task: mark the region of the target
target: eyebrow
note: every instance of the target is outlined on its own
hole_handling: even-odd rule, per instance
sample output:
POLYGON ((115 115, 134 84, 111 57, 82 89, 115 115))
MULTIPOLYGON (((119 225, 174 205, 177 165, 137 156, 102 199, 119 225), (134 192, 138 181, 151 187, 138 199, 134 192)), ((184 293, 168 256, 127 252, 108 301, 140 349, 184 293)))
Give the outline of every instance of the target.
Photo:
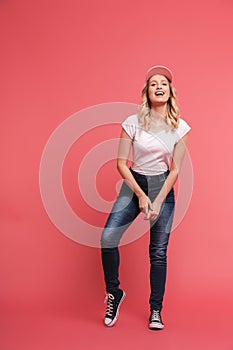
MULTIPOLYGON (((155 82, 157 82, 157 80, 153 79, 153 81, 152 79, 150 83, 155 82)), ((166 79, 162 79, 161 82, 167 82, 167 80, 166 79)))

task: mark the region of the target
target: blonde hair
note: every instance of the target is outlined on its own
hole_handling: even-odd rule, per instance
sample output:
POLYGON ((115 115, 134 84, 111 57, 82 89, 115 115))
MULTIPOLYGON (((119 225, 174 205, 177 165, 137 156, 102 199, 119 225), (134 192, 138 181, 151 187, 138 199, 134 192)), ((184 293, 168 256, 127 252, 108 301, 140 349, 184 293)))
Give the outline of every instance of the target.
MULTIPOLYGON (((177 128, 179 123, 180 111, 178 105, 177 107, 176 98, 176 91, 175 89, 169 81, 170 92, 170 96, 167 103, 167 109, 165 117, 165 122, 173 128, 177 128)), ((150 129, 151 119, 151 103, 149 99, 148 91, 149 85, 149 80, 151 79, 148 79, 145 85, 142 90, 142 102, 140 106, 139 107, 139 113, 138 113, 140 124, 141 122, 142 127, 148 130, 150 129)))

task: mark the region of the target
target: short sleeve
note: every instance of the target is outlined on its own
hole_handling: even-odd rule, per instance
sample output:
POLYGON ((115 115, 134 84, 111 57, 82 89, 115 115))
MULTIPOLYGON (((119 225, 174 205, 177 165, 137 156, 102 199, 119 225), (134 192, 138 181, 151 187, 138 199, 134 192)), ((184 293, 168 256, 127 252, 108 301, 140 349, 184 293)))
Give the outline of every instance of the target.
POLYGON ((191 130, 191 128, 188 124, 187 122, 180 118, 178 128, 176 130, 178 138, 177 142, 191 130))
POLYGON ((137 127, 138 123, 138 120, 137 115, 131 115, 133 116, 129 116, 122 124, 122 126, 123 128, 130 137, 132 139, 136 138, 135 137, 137 127))

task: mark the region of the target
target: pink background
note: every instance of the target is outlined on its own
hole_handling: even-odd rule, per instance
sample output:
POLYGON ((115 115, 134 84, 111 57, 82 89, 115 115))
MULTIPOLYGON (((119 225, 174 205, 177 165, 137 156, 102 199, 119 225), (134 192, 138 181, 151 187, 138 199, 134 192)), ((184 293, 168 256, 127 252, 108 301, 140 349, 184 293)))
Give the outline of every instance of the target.
MULTIPOLYGON (((233 349, 233 339, 231 330, 233 282, 232 275, 232 189, 231 181, 232 165, 232 64, 233 60, 232 39, 232 21, 233 5, 230 0, 184 1, 114 1, 39 0, 4 1, 0 2, 1 50, 1 152, 1 162, 0 305, 1 309, 0 346, 2 350, 25 349, 105 349, 112 348, 139 349, 157 345, 164 349, 233 349), (167 329, 157 334, 147 330, 149 284, 148 277, 148 234, 122 248, 121 280, 128 297, 122 307, 119 323, 112 329, 105 329, 102 323, 104 312, 104 289, 99 250, 78 244, 67 238, 51 223, 42 204, 39 188, 39 166, 43 149, 52 132, 73 113, 96 104, 118 101, 138 104, 146 70, 155 63, 169 66, 173 71, 183 118, 192 126, 188 144, 194 168, 194 189, 191 204, 183 221, 172 235, 169 250, 169 266, 167 288, 163 313, 167 329)), ((70 197, 75 184, 74 173, 80 160, 74 152, 68 155, 64 184, 70 197)), ((118 180, 113 162, 102 171, 102 180, 97 183, 102 196, 111 200, 115 192, 105 186, 109 178, 118 180)))

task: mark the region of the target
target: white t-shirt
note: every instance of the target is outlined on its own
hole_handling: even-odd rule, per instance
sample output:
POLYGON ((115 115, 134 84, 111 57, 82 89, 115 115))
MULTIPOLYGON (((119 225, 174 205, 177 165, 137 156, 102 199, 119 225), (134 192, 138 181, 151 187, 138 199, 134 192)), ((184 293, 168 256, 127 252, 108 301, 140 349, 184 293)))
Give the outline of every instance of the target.
POLYGON ((135 114, 128 117, 122 124, 123 128, 132 140, 132 163, 131 168, 136 172, 146 175, 157 175, 166 172, 170 166, 175 145, 185 134, 189 132, 191 128, 184 120, 180 118, 177 130, 169 126, 155 132, 147 131, 140 125, 137 114, 135 114))

